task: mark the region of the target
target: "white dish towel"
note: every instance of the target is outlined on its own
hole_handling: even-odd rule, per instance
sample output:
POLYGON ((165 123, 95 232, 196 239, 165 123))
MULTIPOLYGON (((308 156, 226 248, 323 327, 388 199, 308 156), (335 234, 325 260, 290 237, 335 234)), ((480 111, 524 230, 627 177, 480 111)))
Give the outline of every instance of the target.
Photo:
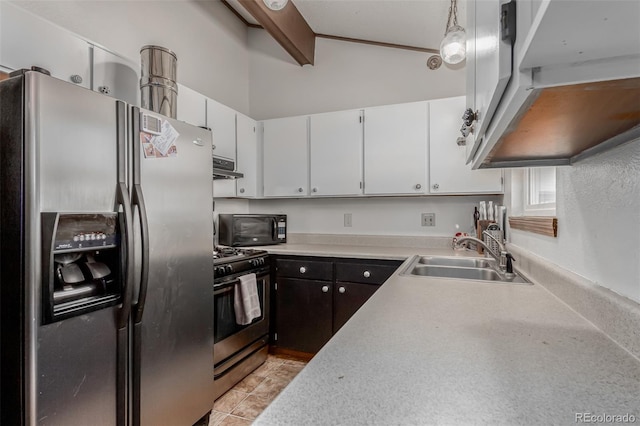
POLYGON ((234 290, 234 307, 236 323, 239 325, 246 325, 251 323, 254 319, 259 317, 262 315, 258 296, 256 275, 253 273, 244 275, 239 278, 239 283, 236 284, 234 290))

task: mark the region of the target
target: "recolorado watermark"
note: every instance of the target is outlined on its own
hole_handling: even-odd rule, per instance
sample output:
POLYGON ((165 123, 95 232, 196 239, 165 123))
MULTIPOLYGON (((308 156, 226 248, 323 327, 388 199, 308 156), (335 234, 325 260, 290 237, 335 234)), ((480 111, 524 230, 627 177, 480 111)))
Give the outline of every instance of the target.
POLYGON ((635 415, 627 413, 625 414, 607 414, 605 413, 599 414, 585 412, 581 413, 575 413, 575 423, 605 423, 635 423, 637 419, 635 415))

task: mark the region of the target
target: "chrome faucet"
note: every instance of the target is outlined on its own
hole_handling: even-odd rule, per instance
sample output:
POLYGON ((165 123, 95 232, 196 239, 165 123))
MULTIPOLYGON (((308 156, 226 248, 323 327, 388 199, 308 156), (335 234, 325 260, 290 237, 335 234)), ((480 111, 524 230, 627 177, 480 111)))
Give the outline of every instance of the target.
POLYGON ((457 246, 468 245, 468 242, 472 241, 480 245, 499 262, 499 268, 501 273, 509 275, 514 274, 512 262, 516 260, 506 249, 503 243, 501 242, 485 230, 483 234, 496 242, 499 248, 499 253, 495 253, 485 242, 477 238, 469 236, 465 236, 458 238, 455 244, 457 246))

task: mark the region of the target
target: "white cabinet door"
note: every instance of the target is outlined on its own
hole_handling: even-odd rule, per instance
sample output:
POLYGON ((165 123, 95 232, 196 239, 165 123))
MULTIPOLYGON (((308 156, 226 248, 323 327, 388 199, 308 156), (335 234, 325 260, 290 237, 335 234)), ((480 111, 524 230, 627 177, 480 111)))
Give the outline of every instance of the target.
MULTIPOLYGON (((476 32, 471 53, 476 55, 470 62, 472 67, 475 63, 475 72, 473 84, 475 94, 473 111, 477 113, 473 133, 469 139, 469 160, 471 160, 478 148, 508 83, 511 76, 512 66, 512 56, 511 39, 503 38, 501 29, 503 13, 502 5, 509 2, 505 0, 474 0, 471 9, 476 15, 470 19, 475 24, 471 31, 471 36, 476 32)), ((457 113, 459 117, 462 113, 464 108, 457 113)), ((467 85, 472 82, 467 78, 467 85)), ((469 73, 474 70, 467 68, 469 73)))
POLYGON ((256 130, 257 124, 255 120, 241 114, 237 114, 237 158, 236 169, 240 172, 244 174, 243 178, 236 179, 236 193, 239 198, 254 198, 258 196, 258 178, 260 174, 258 168, 258 151, 257 134, 256 130))
POLYGON ((223 157, 235 161, 236 157, 236 111, 211 99, 207 99, 207 126, 213 131, 213 154, 218 157, 223 157))
POLYGON ((428 142, 428 102, 423 102, 412 103, 370 108, 364 109, 364 194, 424 194, 426 189, 427 146, 428 142))
POLYGON ((180 84, 178 84, 177 111, 177 119, 199 127, 207 127, 206 107, 207 99, 205 96, 194 90, 180 84))
POLYGON ((352 195, 362 194, 362 154, 363 135, 362 116, 361 110, 351 110, 330 113, 313 115, 309 117, 310 169, 311 196, 352 195))
POLYGON ((489 170, 472 170, 470 166, 465 163, 466 151, 464 146, 458 146, 456 140, 459 134, 460 112, 465 106, 465 96, 430 101, 429 114, 429 157, 430 193, 435 194, 486 193, 498 193, 503 191, 502 184, 502 171, 497 169, 489 170))
POLYGON ((69 32, 6 1, 0 1, 0 65, 13 70, 35 66, 48 70, 54 77, 77 84, 86 88, 90 88, 90 44, 69 32))
POLYGON ((97 46, 93 46, 93 80, 92 89, 99 92, 134 105, 140 106, 140 95, 139 82, 140 78, 138 65, 127 59, 112 53, 97 46))
POLYGON ((263 122, 263 169, 264 191, 264 197, 287 197, 304 196, 308 194, 308 153, 307 126, 308 118, 303 116, 267 120, 263 122))

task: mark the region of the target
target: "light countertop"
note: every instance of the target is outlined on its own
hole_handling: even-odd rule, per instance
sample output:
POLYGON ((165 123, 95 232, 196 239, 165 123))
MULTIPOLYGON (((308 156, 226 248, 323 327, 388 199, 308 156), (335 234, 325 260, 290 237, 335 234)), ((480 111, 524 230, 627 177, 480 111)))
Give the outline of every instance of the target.
MULTIPOLYGON (((256 420, 256 425, 419 425, 436 424, 457 425, 482 424, 499 425, 575 424, 578 416, 630 416, 640 423, 640 361, 538 284, 522 285, 407 276, 402 274, 409 259, 395 273, 310 362, 307 366, 256 420)), ((409 258, 416 254, 475 255, 446 249, 384 249, 386 256, 376 248, 287 244, 268 248, 271 253, 342 257, 409 258)))
POLYGON ((416 254, 424 255, 445 256, 458 256, 471 257, 478 256, 477 252, 466 250, 452 250, 451 248, 437 247, 427 247, 423 248, 409 247, 392 247, 334 244, 313 244, 295 243, 293 244, 281 244, 268 246, 252 247, 249 248, 267 250, 270 254, 283 255, 314 256, 323 257, 336 257, 370 259, 379 259, 404 260, 416 254))

